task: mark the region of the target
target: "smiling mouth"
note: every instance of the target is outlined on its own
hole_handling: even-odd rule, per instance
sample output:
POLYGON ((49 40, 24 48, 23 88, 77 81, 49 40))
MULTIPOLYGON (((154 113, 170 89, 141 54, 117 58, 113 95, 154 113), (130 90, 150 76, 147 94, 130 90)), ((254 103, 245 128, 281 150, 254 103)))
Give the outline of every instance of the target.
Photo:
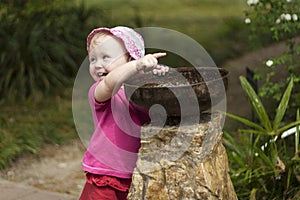
POLYGON ((105 76, 109 73, 97 73, 98 78, 99 77, 105 76))

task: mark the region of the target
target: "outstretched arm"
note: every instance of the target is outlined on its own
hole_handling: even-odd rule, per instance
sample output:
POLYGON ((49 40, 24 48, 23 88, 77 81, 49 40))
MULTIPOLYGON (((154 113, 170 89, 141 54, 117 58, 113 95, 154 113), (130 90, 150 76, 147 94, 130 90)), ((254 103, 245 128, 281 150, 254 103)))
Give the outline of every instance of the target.
POLYGON ((140 71, 149 70, 149 69, 153 69, 153 73, 155 73, 159 75, 164 75, 168 69, 158 65, 158 61, 157 59, 161 57, 166 56, 166 53, 155 53, 153 54, 148 54, 141 58, 140 59, 131 61, 115 69, 108 73, 106 77, 99 83, 95 90, 94 96, 97 101, 99 102, 103 102, 111 98, 111 96, 115 94, 120 88, 124 81, 125 81, 140 71))

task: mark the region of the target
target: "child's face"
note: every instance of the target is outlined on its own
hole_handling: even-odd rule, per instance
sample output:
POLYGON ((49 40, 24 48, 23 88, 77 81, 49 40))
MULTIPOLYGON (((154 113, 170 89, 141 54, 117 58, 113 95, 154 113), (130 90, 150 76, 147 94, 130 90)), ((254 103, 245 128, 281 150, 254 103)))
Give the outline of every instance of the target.
POLYGON ((101 80, 102 79, 110 72, 124 64, 128 62, 128 55, 126 50, 122 42, 118 39, 110 35, 105 35, 99 37, 95 40, 96 46, 92 47, 90 52, 89 55, 90 66, 89 71, 90 69, 90 74, 95 81, 101 80))

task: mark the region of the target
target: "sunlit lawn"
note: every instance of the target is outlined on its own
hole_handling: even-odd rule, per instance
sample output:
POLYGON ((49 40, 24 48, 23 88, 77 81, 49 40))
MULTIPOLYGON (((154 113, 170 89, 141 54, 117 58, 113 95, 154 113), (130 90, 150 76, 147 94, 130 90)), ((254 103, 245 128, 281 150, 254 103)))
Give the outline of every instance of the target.
MULTIPOLYGON (((136 27, 136 18, 140 17, 142 26, 151 26, 169 28, 186 34, 198 41, 205 43, 206 40, 214 40, 214 38, 219 31, 224 20, 234 17, 239 17, 243 19, 243 12, 246 8, 246 4, 244 0, 167 0, 153 0, 149 1, 143 0, 133 0, 129 1, 121 0, 116 0, 112 1, 108 0, 88 0, 85 2, 89 5, 99 5, 107 9, 108 14, 116 25, 123 25, 136 27)), ((99 24, 100 27, 103 24, 99 24)))
MULTIPOLYGON (((89 6, 99 6, 105 9, 106 13, 105 16, 112 20, 112 24, 108 24, 110 26, 123 25, 135 28, 140 27, 161 27, 173 30, 178 31, 192 38, 204 47, 213 58, 218 65, 227 58, 231 51, 228 47, 232 44, 226 40, 228 39, 222 37, 229 28, 224 24, 232 23, 232 20, 238 20, 242 25, 244 18, 244 11, 247 7, 245 0, 158 0, 153 0, 149 1, 143 0, 133 0, 129 1, 121 0, 116 0, 112 1, 108 0, 88 0, 84 2, 89 6)), ((232 40, 236 43, 236 37, 240 37, 239 34, 243 37, 248 37, 241 34, 237 31, 231 34, 232 40)), ((95 27, 108 26, 99 19, 99 22, 96 22, 95 27)), ((79 2, 81 0, 73 0, 79 2)))

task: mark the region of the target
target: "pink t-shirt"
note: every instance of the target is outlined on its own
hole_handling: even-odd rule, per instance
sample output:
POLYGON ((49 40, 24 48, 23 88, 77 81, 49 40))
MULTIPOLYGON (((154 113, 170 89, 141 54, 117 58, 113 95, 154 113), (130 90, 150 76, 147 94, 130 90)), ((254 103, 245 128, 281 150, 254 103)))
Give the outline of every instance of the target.
POLYGON ((93 116, 95 130, 91 139, 83 160, 83 170, 95 174, 114 176, 122 178, 131 178, 137 159, 138 151, 140 147, 140 135, 141 125, 149 121, 148 111, 129 102, 126 98, 125 93, 122 87, 112 98, 105 102, 99 103, 94 99, 94 92, 96 87, 99 82, 97 82, 91 86, 88 96, 93 116))

